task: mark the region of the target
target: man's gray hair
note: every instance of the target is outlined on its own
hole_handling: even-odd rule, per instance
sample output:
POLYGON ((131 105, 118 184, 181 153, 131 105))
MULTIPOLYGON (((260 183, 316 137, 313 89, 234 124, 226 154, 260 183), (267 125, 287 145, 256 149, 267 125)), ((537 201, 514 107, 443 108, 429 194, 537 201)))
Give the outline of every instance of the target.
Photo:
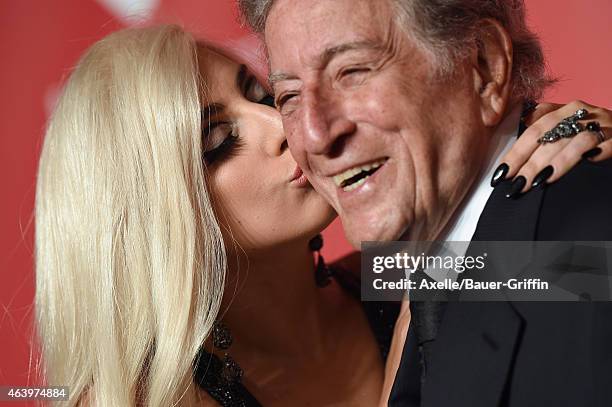
MULTIPOLYGON (((544 89, 553 82, 547 75, 543 52, 538 38, 527 26, 525 18, 525 6, 523 0, 389 0, 395 9, 399 27, 413 36, 433 57, 439 71, 444 74, 451 74, 455 63, 476 45, 482 19, 493 19, 501 23, 510 35, 513 46, 512 99, 517 100, 536 100, 540 98, 544 89)), ((263 33, 268 15, 275 0, 237 0, 245 23, 258 33, 263 33)))

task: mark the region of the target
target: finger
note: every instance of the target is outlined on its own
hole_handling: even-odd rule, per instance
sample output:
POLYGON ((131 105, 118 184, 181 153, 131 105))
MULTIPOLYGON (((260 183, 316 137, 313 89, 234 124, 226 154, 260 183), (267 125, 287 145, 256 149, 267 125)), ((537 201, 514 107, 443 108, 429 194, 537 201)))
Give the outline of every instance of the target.
MULTIPOLYGON (((553 143, 541 144, 528 160, 520 169, 515 178, 515 183, 519 177, 525 177, 525 182, 524 186, 520 192, 524 193, 530 190, 533 182, 536 176, 547 167, 551 164, 552 159, 561 153, 572 140, 568 138, 564 138, 553 143)), ((556 170, 553 166, 553 172, 556 170)))
POLYGON ((591 156, 586 158, 593 162, 598 162, 606 160, 612 158, 612 128, 605 128, 605 133, 608 139, 602 143, 599 143, 595 148, 602 150, 598 152, 596 150, 595 153, 598 153, 591 156))
MULTIPOLYGON (((545 114, 529 127, 524 132, 518 139, 507 154, 500 161, 510 166, 505 178, 512 178, 517 174, 523 165, 527 163, 532 154, 540 147, 544 147, 538 141, 544 133, 552 129, 563 119, 574 114, 578 109, 583 108, 590 110, 599 109, 592 106, 581 101, 575 101, 569 104, 545 114)), ((551 107, 543 107, 543 111, 549 108, 551 107)))
POLYGON ((550 164, 554 169, 553 174, 544 182, 549 183, 555 182, 568 172, 582 159, 582 155, 599 144, 599 140, 597 136, 591 132, 587 131, 584 131, 575 136, 565 147, 562 151, 551 159, 550 164))
POLYGON ((555 110, 550 110, 553 105, 549 104, 542 107, 542 112, 547 112, 523 132, 506 155, 500 161, 505 163, 510 167, 505 178, 512 178, 517 175, 522 166, 526 164, 532 155, 541 146, 538 141, 544 133, 554 127, 564 118, 575 112, 574 107, 564 106, 555 110))

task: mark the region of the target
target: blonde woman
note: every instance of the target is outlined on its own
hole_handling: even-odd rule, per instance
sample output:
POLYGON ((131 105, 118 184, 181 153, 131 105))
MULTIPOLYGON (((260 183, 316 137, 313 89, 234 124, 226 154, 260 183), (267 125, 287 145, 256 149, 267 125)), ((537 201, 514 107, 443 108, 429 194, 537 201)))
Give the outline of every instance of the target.
MULTIPOLYGON (((385 400, 388 379, 383 393, 385 363, 398 310, 397 304, 361 304, 355 294, 355 280, 351 271, 315 262, 312 251, 318 249, 321 242, 312 239, 336 216, 329 205, 312 189, 291 156, 272 100, 248 69, 214 49, 195 42, 192 37, 176 26, 129 29, 102 39, 85 54, 70 77, 48 127, 39 167, 36 204, 36 310, 47 383, 70 387, 69 406, 80 406, 331 405, 371 406, 385 400)), ((386 365, 391 374, 399 357, 397 353, 386 365)))

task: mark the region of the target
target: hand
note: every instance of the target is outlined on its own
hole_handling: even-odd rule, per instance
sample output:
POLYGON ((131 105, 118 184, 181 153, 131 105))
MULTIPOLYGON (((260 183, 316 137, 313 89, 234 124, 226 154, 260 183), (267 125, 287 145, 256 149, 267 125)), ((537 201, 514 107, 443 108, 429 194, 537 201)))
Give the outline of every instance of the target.
POLYGON ((527 117, 526 122, 529 126, 512 147, 510 151, 502 158, 501 163, 506 163, 509 167, 504 179, 524 177, 526 182, 521 192, 525 192, 542 184, 555 182, 570 170, 583 158, 595 162, 612 158, 612 111, 607 109, 594 106, 581 101, 575 101, 566 105, 551 104, 547 103, 539 104, 531 114, 527 117), (601 143, 596 134, 585 130, 572 138, 564 138, 553 143, 539 144, 538 139, 543 136, 545 132, 553 128, 563 119, 574 114, 578 109, 586 108, 589 114, 585 119, 580 121, 584 125, 591 121, 598 121, 606 140, 601 143))

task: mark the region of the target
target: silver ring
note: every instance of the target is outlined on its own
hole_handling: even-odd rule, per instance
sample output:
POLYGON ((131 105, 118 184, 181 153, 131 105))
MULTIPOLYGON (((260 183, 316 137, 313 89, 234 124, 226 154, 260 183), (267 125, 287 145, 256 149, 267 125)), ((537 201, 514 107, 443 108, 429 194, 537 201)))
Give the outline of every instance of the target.
POLYGON ((584 130, 584 126, 577 121, 583 119, 588 115, 588 111, 585 109, 579 109, 571 116, 565 118, 552 129, 546 132, 538 141, 539 144, 553 143, 563 138, 569 138, 573 137, 584 130))

